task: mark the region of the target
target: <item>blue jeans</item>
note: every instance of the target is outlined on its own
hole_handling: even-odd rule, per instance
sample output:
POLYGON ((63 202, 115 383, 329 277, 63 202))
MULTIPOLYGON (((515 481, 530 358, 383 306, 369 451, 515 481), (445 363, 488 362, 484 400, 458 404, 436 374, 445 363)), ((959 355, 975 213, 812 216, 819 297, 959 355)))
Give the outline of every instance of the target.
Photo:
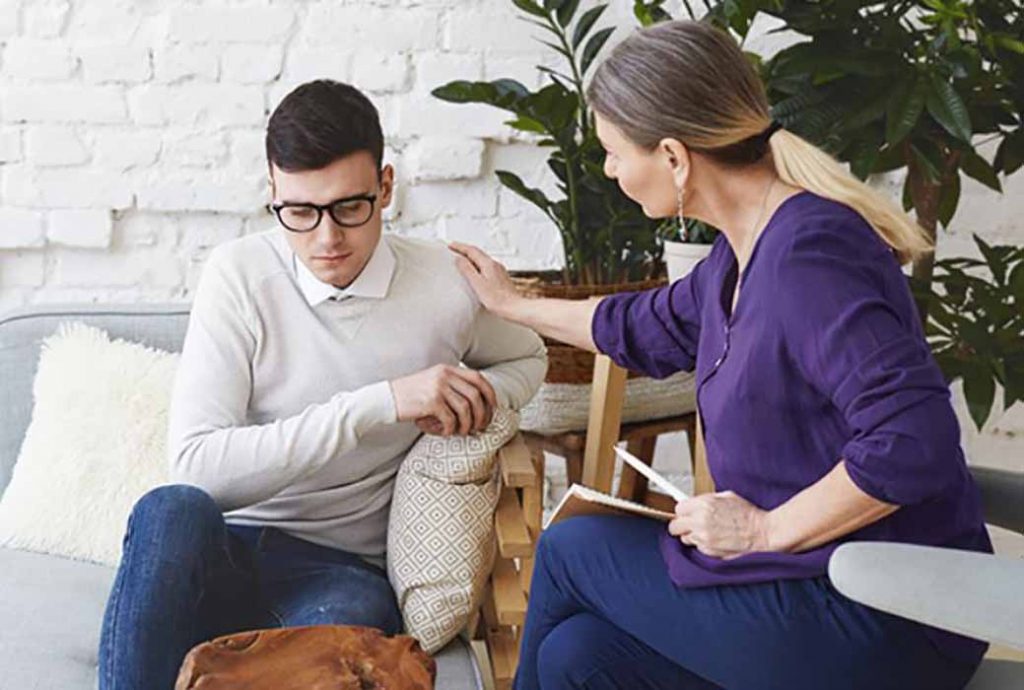
POLYGON ((163 690, 172 688, 184 656, 194 645, 218 636, 248 629, 326 624, 360 625, 381 628, 387 635, 401 632, 401 615, 385 572, 352 554, 312 544, 275 529, 227 525, 213 498, 194 486, 175 485, 156 488, 138 501, 129 517, 121 561, 106 608, 99 649, 99 690, 163 690))
POLYGON ((977 666, 942 655, 927 637, 921 625, 862 606, 837 592, 826 577, 727 587, 679 588, 670 581, 656 541, 665 525, 644 518, 592 516, 571 518, 544 531, 538 545, 515 685, 515 690, 551 690, 569 688, 642 690, 779 689, 883 690, 888 688, 941 690, 964 687, 977 666))

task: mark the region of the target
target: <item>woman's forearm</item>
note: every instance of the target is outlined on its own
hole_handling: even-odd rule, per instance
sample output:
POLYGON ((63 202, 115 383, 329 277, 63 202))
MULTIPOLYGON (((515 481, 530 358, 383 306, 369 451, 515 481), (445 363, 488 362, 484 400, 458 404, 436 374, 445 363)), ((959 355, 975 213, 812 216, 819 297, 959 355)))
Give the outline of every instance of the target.
POLYGON ((591 326, 595 311, 600 299, 596 298, 585 300, 541 299, 518 297, 501 306, 498 314, 502 317, 529 327, 541 335, 593 352, 597 351, 592 335, 591 326))
POLYGON ((769 550, 787 552, 800 552, 820 546, 877 521, 895 512, 900 507, 874 499, 854 484, 846 470, 844 460, 823 478, 794 496, 788 501, 768 513, 766 527, 769 550))

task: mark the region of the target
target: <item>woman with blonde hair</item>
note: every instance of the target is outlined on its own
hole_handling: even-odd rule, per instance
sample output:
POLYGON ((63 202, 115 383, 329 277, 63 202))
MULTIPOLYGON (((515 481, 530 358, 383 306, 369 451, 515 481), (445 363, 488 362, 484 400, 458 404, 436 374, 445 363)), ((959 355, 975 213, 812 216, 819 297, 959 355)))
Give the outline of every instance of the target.
POLYGON ((694 369, 710 470, 719 492, 680 502, 669 526, 639 517, 576 517, 544 531, 538 549, 515 686, 519 690, 566 688, 930 688, 961 688, 969 681, 985 650, 985 644, 868 608, 838 594, 825 575, 829 554, 843 540, 884 540, 991 552, 975 487, 967 470, 947 386, 930 353, 900 264, 931 249, 921 230, 885 198, 853 177, 831 157, 771 120, 763 85, 731 37, 705 23, 675 21, 640 30, 619 45, 596 72, 587 94, 606 155, 605 172, 652 217, 690 216, 722 230, 709 256, 687 276, 664 288, 579 302, 519 298, 502 266, 474 247, 454 244, 460 268, 488 310, 554 338, 611 356, 618 364, 657 377, 694 369))

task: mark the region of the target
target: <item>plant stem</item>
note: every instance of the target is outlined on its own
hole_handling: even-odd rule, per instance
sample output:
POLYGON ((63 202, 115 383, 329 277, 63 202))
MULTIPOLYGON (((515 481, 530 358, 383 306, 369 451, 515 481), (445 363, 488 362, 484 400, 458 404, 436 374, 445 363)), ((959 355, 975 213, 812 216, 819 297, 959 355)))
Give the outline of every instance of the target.
MULTIPOLYGON (((905 143, 904 147, 908 168, 910 191, 918 223, 926 232, 934 245, 937 237, 938 215, 942 192, 951 175, 955 175, 959 152, 953 151, 945 156, 940 178, 938 182, 929 181, 909 149, 909 144, 905 143)), ((915 281, 926 288, 916 301, 923 325, 927 326, 930 304, 930 294, 934 268, 935 255, 933 250, 921 256, 913 263, 912 275, 915 281)))
MULTIPOLYGON (((559 144, 566 162, 566 178, 567 194, 569 205, 569 232, 574 239, 573 244, 573 252, 575 260, 575 268, 578 273, 584 270, 582 252, 580 244, 577 196, 577 185, 573 159, 568 151, 559 144)), ((569 62, 572 69, 573 84, 577 91, 578 106, 580 113, 580 129, 585 137, 587 129, 587 113, 584 105, 582 80, 576 62, 576 54, 567 39, 565 31, 554 21, 553 14, 549 12, 547 18, 548 23, 557 34, 564 50, 570 55, 569 62)))

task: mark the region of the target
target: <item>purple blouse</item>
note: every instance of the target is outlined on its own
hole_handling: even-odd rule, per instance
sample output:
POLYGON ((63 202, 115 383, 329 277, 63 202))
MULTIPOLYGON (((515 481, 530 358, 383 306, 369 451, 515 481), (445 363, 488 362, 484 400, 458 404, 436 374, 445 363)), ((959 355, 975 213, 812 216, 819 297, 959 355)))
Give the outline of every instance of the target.
MULTIPOLYGON (((746 269, 734 314, 730 308, 738 271, 734 253, 721 235, 709 255, 687 276, 661 289, 610 296, 600 302, 591 328, 596 345, 619 365, 660 378, 681 370, 696 370, 697 392, 710 472, 718 491, 730 490, 765 510, 773 509, 826 475, 842 458, 855 485, 879 500, 902 506, 898 511, 839 540, 885 540, 991 552, 978 494, 965 463, 949 390, 925 340, 907 282, 893 253, 864 219, 852 208, 805 191, 786 199, 776 210, 756 243, 746 269)), ((801 553, 753 553, 731 560, 708 557, 665 532, 660 545, 672 581, 686 588, 822 576, 838 541, 801 553)), ((983 644, 934 629, 934 641, 958 656, 976 660, 983 644)))

